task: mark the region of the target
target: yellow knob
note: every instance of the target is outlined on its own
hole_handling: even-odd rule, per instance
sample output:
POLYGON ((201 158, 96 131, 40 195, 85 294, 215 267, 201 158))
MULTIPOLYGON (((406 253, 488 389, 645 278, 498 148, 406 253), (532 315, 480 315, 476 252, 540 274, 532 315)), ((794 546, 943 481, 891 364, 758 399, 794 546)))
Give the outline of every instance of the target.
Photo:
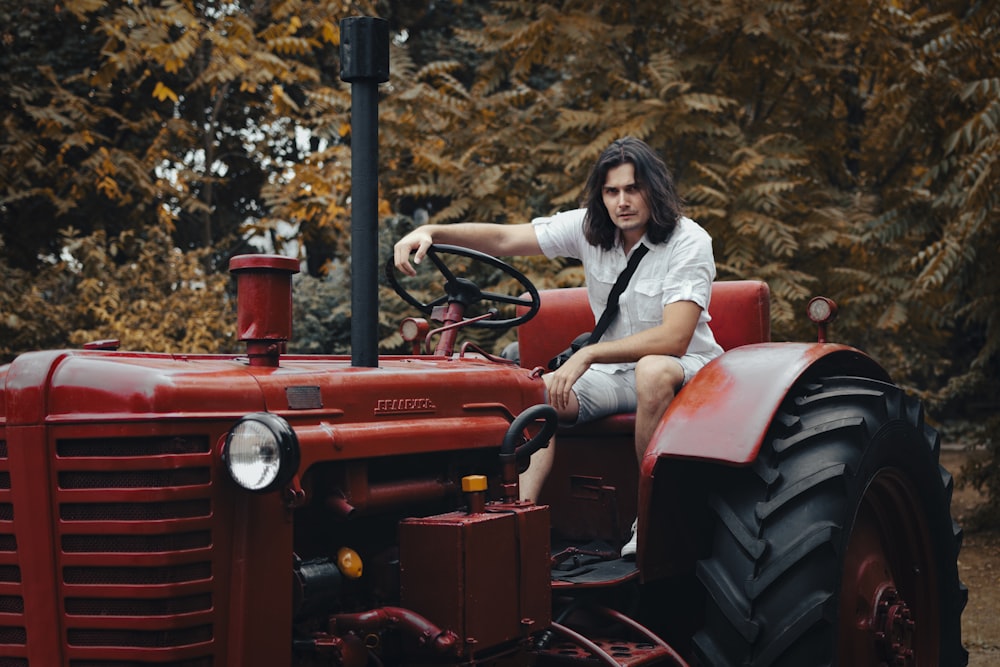
POLYGON ((470 475, 462 478, 462 488, 463 492, 479 492, 486 491, 488 487, 486 475, 470 475))
POLYGON ((339 569, 346 578, 353 579, 357 579, 362 576, 363 564, 359 554, 354 550, 347 547, 341 547, 337 553, 337 564, 339 569))

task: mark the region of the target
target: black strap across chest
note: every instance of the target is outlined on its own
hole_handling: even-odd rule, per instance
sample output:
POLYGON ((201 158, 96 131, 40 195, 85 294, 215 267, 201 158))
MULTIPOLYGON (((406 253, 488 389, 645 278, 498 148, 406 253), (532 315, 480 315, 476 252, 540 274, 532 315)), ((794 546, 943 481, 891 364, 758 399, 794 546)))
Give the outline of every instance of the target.
POLYGON ((619 300, 643 256, 649 251, 646 245, 640 244, 631 255, 625 268, 619 276, 612 288, 604 311, 587 341, 587 345, 598 342, 617 315, 619 308, 619 300))

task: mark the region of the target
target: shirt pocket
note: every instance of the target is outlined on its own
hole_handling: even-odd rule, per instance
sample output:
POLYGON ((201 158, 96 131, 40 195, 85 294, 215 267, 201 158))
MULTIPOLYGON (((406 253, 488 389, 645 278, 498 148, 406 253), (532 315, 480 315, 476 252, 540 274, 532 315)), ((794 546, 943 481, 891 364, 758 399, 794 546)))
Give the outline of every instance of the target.
POLYGON ((607 307, 609 295, 618 276, 612 267, 599 266, 595 270, 591 271, 587 277, 590 293, 596 306, 602 310, 607 307))
POLYGON ((639 321, 658 324, 662 323, 663 311, 663 290, 662 281, 657 279, 643 279, 637 281, 635 286, 636 306, 636 311, 639 321))

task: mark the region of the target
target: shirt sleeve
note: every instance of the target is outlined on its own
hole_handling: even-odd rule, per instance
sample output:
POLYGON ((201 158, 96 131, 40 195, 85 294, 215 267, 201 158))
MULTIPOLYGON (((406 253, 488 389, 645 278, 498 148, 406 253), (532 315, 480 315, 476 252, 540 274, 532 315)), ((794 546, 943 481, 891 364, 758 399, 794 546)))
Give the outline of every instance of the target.
POLYGON ((662 306, 679 301, 692 301, 707 312, 716 271, 711 237, 705 230, 686 219, 682 219, 683 232, 677 240, 677 245, 670 259, 667 273, 663 281, 662 306))
POLYGON ((583 250, 582 245, 586 243, 584 235, 584 221, 587 209, 577 209, 572 211, 560 212, 553 216, 534 218, 532 222, 540 248, 545 256, 550 258, 563 257, 578 259, 583 259, 583 250))

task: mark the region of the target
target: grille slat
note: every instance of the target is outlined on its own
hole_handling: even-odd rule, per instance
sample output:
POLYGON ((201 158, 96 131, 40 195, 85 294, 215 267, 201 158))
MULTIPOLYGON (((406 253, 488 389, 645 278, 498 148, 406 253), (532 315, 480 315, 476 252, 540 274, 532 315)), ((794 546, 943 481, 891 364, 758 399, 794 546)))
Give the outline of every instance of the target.
POLYGON ((60 518, 64 521, 146 521, 208 517, 211 513, 211 504, 209 499, 187 501, 148 503, 67 503, 60 506, 60 518))
POLYGON ((63 535, 62 540, 62 548, 65 553, 156 553, 174 551, 187 551, 211 547, 211 533, 207 531, 143 535, 119 535, 83 534, 63 535))
POLYGON ((22 645, 26 644, 27 638, 26 630, 24 627, 4 626, 0 626, 0 644, 11 644, 22 645))
POLYGON ((24 612, 24 602, 22 596, 2 595, 0 598, 0 613, 13 614, 20 614, 24 612))
POLYGON ((209 484, 211 479, 210 468, 205 467, 167 470, 125 471, 104 472, 100 471, 85 471, 59 472, 59 484, 61 489, 131 489, 197 486, 209 484))
POLYGON ((158 585, 183 583, 207 580, 211 577, 211 563, 205 562, 175 566, 161 567, 64 567, 63 572, 63 579, 66 584, 75 585, 158 585))
POLYGON ((61 440, 57 443, 57 455, 61 458, 99 458, 103 457, 122 458, 202 454, 210 452, 209 439, 197 437, 167 436, 165 437, 137 438, 100 438, 61 440))
POLYGON ((67 634, 68 645, 75 647, 122 646, 138 648, 163 648, 194 645, 212 641, 212 625, 203 625, 187 628, 152 631, 89 629, 70 629, 67 634))
MULTIPOLYGON (((135 661, 101 660, 78 660, 70 660, 70 667, 137 667, 135 661)), ((148 663, 152 666, 159 667, 213 667, 214 663, 211 657, 197 658, 190 660, 186 660, 166 662, 157 661, 148 663)), ((1 660, 0 667, 8 667, 1 660)), ((19 667, 12 664, 10 667, 19 667)))
POLYGON ((158 599, 80 598, 68 598, 65 603, 67 614, 79 616, 112 616, 131 617, 164 616, 187 614, 209 611, 212 607, 211 595, 205 594, 182 597, 158 599))

